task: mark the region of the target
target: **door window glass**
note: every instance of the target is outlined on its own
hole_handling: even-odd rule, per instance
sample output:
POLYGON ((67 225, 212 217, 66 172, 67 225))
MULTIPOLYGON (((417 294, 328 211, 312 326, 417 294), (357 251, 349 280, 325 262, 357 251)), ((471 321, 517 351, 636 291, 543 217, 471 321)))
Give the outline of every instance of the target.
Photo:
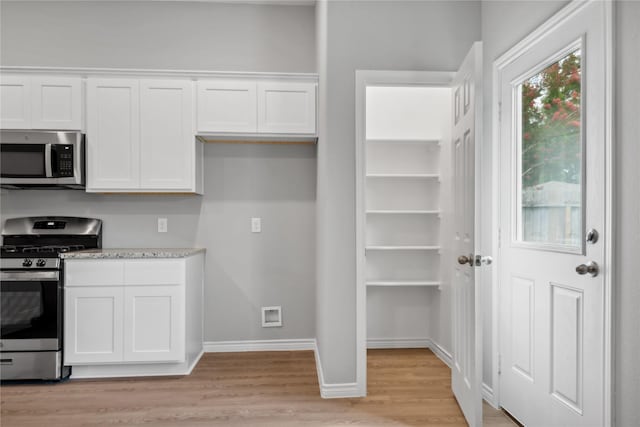
POLYGON ((518 240, 524 242, 563 247, 570 250, 580 250, 583 222, 583 162, 581 88, 582 79, 581 52, 578 48, 522 82, 519 86, 520 122, 518 135, 519 143, 519 172, 518 240))

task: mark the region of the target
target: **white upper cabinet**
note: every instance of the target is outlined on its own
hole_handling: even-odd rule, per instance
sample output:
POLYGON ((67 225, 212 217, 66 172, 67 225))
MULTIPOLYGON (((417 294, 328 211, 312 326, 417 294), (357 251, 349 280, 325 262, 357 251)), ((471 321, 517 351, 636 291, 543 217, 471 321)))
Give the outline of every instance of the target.
POLYGON ((140 182, 140 135, 139 112, 139 84, 137 79, 97 79, 89 78, 87 84, 87 191, 130 190, 139 188, 140 182))
POLYGON ((267 138, 276 135, 293 135, 316 136, 316 98, 317 84, 313 82, 306 82, 279 80, 268 81, 220 79, 202 80, 198 82, 197 103, 197 132, 201 134, 218 134, 222 136, 247 135, 258 141, 262 135, 267 138))
POLYGON ((258 133, 295 134, 316 134, 316 83, 273 82, 262 82, 258 84, 258 133))
POLYGON ((193 165, 195 161, 195 144, 193 128, 193 105, 192 82, 184 80, 140 80, 140 187, 147 190, 162 189, 187 190, 192 186, 193 178, 193 165))
POLYGON ((31 125, 31 115, 30 78, 25 76, 2 75, 0 78, 0 127, 3 129, 30 129, 31 125))
POLYGON ((87 106, 87 192, 169 192, 202 193, 196 171, 201 172, 197 162, 201 160, 202 149, 197 150, 193 123, 194 119, 193 104, 193 83, 186 79, 170 79, 166 80, 144 79, 89 78, 87 84, 88 91, 87 106))
POLYGON ((80 77, 27 76, 23 75, 2 75, 0 82, 0 128, 7 129, 77 130, 82 129, 82 82, 80 77))
POLYGON ((31 78, 32 120, 32 129, 61 130, 80 130, 82 126, 82 86, 80 78, 52 77, 38 77, 31 78))
POLYGON ((256 89, 257 85, 255 81, 241 80, 216 79, 212 80, 202 80, 198 82, 197 104, 198 112, 197 128, 198 132, 225 133, 255 133, 257 129, 256 89))

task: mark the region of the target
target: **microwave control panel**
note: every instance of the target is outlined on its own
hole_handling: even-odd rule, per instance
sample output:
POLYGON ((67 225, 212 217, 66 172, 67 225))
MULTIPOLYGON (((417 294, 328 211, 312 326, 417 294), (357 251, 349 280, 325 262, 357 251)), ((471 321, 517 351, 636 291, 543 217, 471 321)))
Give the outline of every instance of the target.
POLYGON ((74 154, 73 145, 58 145, 58 175, 61 177, 70 177, 74 176, 73 163, 74 165, 73 156, 74 154))

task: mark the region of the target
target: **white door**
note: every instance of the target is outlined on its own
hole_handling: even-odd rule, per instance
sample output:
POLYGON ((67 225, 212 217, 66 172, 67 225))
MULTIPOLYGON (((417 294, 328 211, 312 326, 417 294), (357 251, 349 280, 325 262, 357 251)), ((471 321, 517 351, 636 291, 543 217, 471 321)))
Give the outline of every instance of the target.
POLYGON ((139 133, 139 88, 138 80, 130 79, 97 79, 89 78, 87 85, 87 191, 100 191, 139 188, 139 171, 140 140, 139 133))
POLYGON ((550 28, 532 43, 526 43, 500 71, 499 80, 501 109, 499 178, 500 198, 499 306, 501 370, 500 377, 500 405, 527 426, 607 426, 605 380, 605 279, 609 267, 605 262, 606 156, 606 42, 605 31, 608 2, 573 3, 573 13, 550 28))
POLYGON ((31 82, 29 76, 7 75, 0 75, 0 128, 5 129, 31 129, 31 95, 30 97, 31 82))
POLYGON ((82 85, 80 77, 65 77, 35 76, 31 79, 32 129, 59 130, 82 130, 82 97, 81 93, 82 85))
POLYGON ((230 133, 255 133, 257 129, 257 104, 256 91, 257 85, 255 81, 214 79, 210 80, 200 80, 197 84, 197 132, 230 133))
POLYGON ((123 358, 123 288, 119 286, 92 286, 88 287, 66 287, 65 293, 64 328, 64 365, 99 364, 113 362, 121 362, 123 358))
POLYGON ((271 133, 316 134, 316 83, 268 82, 260 82, 257 87, 258 107, 258 132, 265 133, 271 133))
POLYGON ((124 360, 128 362, 137 361, 170 361, 179 362, 184 361, 185 354, 184 293, 184 286, 173 285, 175 286, 125 286, 124 293, 124 360))
POLYGON ((195 176, 193 163, 195 156, 195 137, 193 129, 193 107, 192 82, 187 80, 141 80, 140 85, 140 188, 145 189, 192 190, 195 176))
POLYGON ((475 268, 482 265, 482 257, 476 252, 476 248, 480 247, 478 239, 479 232, 477 211, 479 207, 480 190, 476 176, 480 176, 478 141, 480 137, 478 127, 481 122, 481 95, 480 90, 482 62, 482 43, 477 41, 463 62, 453 81, 453 117, 452 150, 454 177, 454 233, 453 252, 456 257, 452 281, 453 353, 452 388, 466 419, 470 426, 482 426, 482 399, 481 394, 482 372, 482 350, 480 296, 476 291, 475 268))

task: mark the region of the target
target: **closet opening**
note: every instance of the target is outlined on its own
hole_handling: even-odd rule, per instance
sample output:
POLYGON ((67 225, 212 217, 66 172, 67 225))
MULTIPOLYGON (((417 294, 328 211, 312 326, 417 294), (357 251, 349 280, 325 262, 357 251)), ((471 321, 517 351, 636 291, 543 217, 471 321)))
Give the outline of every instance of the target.
MULTIPOLYGON (((453 208, 451 133, 455 112, 452 108, 452 73, 426 72, 356 71, 356 198, 358 321, 358 384, 367 387, 367 351, 374 370, 369 372, 369 389, 383 379, 378 370, 385 366, 406 365, 408 375, 425 375, 425 365, 437 363, 430 350, 447 365, 451 365, 451 317, 452 233, 453 208)), ((440 364, 446 373, 445 384, 450 377, 450 371, 440 364)))

